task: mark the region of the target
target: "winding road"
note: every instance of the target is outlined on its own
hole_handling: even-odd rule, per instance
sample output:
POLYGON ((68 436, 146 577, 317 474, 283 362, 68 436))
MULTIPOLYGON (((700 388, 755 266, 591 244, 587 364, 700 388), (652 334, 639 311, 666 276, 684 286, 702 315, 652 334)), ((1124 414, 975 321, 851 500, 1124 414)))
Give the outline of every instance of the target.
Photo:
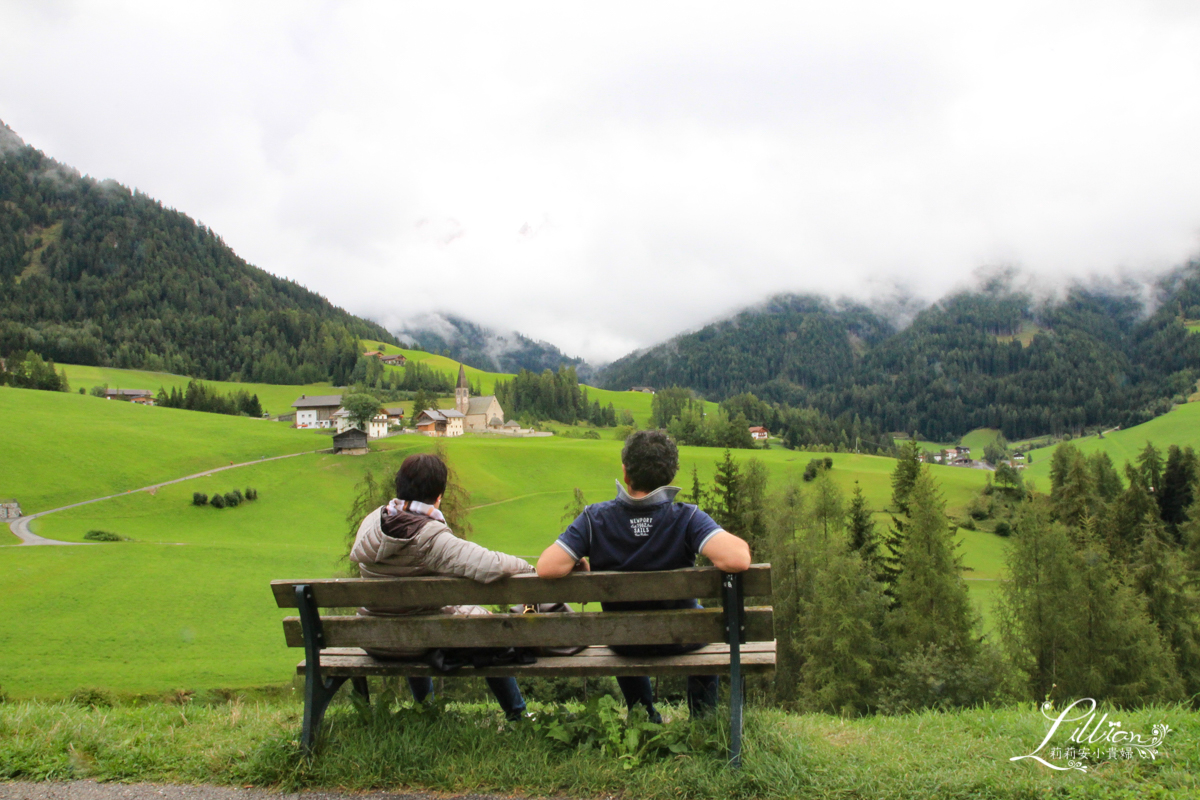
POLYGON ((99 543, 85 542, 68 542, 49 539, 33 533, 29 526, 32 521, 40 517, 68 509, 129 495, 138 492, 155 490, 162 487, 202 477, 206 477, 218 472, 304 455, 321 452, 328 452, 328 448, 261 458, 257 460, 218 467, 183 477, 119 493, 83 501, 20 517, 9 522, 10 531, 21 540, 21 545, 88 546, 99 543))

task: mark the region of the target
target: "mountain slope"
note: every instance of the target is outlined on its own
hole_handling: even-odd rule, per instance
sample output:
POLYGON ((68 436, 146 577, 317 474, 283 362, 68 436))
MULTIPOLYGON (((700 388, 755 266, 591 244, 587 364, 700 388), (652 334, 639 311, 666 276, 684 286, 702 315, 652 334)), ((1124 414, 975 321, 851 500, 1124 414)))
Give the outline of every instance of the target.
POLYGON ((818 408, 832 416, 855 413, 890 430, 913 431, 933 440, 947 441, 978 427, 1000 428, 1010 439, 1101 425, 1133 425, 1164 412, 1192 392, 1200 372, 1200 338, 1189 334, 1185 321, 1200 317, 1200 270, 1194 263, 1164 278, 1156 287, 1162 304, 1148 316, 1137 293, 1071 290, 1061 302, 1038 304, 1027 294, 1011 291, 1003 281, 945 298, 919 313, 908 327, 898 331, 868 309, 806 297, 782 296, 723 321, 612 363, 601 372, 599 383, 608 388, 627 388, 636 384, 687 386, 715 400, 748 390, 768 400, 818 408))
POLYGON ((369 338, 395 343, 394 337, 376 324, 357 318, 303 287, 245 263, 208 228, 146 196, 111 181, 98 182, 56 162, 23 142, 0 122, 0 355, 31 349, 57 361, 169 371, 212 379, 239 379, 273 383, 345 382, 358 356, 357 338, 369 338))
POLYGON ((567 356, 555 346, 545 342, 533 340, 515 331, 504 332, 482 326, 452 314, 431 314, 412 321, 398 332, 399 337, 428 352, 441 354, 484 371, 503 373, 517 373, 523 369, 539 373, 545 369, 556 370, 561 366, 574 366, 582 380, 586 380, 592 372, 582 359, 567 356))

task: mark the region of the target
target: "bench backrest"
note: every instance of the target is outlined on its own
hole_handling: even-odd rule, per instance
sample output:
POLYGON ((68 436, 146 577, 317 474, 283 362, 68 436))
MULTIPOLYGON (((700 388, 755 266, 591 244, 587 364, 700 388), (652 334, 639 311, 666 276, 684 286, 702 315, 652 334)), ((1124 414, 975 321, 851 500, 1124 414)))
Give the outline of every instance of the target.
MULTIPOLYGON (((498 614, 489 616, 321 617, 322 647, 432 648, 441 647, 565 646, 587 644, 621 645, 726 641, 726 614, 723 608, 660 611, 602 612, 566 614, 498 614)), ((675 600, 725 596, 720 570, 711 567, 655 572, 586 572, 551 580, 521 574, 487 585, 460 578, 432 577, 385 579, 273 580, 272 589, 280 608, 299 608, 298 586, 316 608, 433 606, 450 605, 503 605, 528 603, 675 600)), ((743 641, 769 641, 774 638, 771 607, 746 607, 740 615, 743 641)), ((770 565, 761 564, 740 575, 741 597, 770 599, 771 591, 770 565)), ((305 646, 300 618, 290 617, 283 621, 288 646, 305 646)))

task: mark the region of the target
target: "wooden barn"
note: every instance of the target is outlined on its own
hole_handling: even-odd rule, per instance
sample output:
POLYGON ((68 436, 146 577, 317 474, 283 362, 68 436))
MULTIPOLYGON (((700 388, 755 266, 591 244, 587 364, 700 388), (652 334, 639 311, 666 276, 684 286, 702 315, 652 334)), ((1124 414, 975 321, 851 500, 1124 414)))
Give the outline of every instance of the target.
POLYGON ((333 436, 333 450, 335 454, 361 455, 368 453, 368 438, 366 433, 356 428, 350 428, 333 436))

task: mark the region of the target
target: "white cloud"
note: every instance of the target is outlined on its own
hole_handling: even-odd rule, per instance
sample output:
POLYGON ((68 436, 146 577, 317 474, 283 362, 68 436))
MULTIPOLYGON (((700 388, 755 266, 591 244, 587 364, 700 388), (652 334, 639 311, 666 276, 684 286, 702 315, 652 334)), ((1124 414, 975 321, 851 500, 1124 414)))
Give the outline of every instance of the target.
POLYGON ((548 341, 591 359, 610 359, 778 291, 818 291, 868 297, 893 284, 928 297, 961 284, 983 265, 1014 264, 1048 283, 1068 277, 1165 268, 1196 252, 1200 213, 1200 19, 1192 2, 960 3, 718 4, 71 3, 36 5, 0 2, 0 117, 34 145, 85 172, 135 186, 211 226, 253 264, 300 281, 351 310, 391 324, 439 310, 548 341))

